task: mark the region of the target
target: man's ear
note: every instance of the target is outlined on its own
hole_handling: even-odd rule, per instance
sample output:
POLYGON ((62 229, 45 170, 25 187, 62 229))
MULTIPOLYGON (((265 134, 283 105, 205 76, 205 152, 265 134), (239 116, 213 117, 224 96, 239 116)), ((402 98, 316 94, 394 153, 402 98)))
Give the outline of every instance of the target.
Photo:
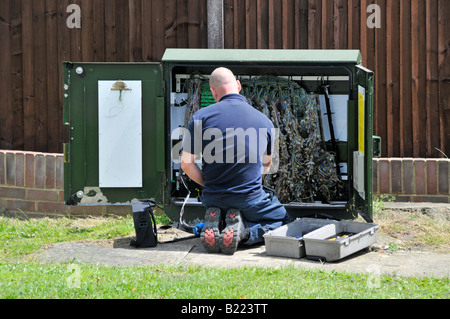
POLYGON ((210 87, 210 90, 212 94, 215 101, 218 102, 217 96, 218 98, 217 92, 214 88, 210 87))
POLYGON ((237 84, 238 92, 240 92, 242 88, 241 84, 239 80, 237 80, 237 84))

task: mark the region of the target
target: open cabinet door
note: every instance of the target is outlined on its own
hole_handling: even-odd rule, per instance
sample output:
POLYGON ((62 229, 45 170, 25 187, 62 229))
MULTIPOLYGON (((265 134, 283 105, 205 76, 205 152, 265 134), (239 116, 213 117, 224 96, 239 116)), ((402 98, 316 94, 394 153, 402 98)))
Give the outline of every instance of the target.
POLYGON ((68 128, 69 141, 64 146, 64 190, 65 204, 72 205, 78 204, 97 205, 129 203, 135 199, 153 199, 160 201, 163 194, 164 168, 164 87, 162 65, 158 63, 78 63, 64 62, 63 67, 64 123, 68 128))
POLYGON ((357 144, 357 148, 353 153, 353 185, 355 196, 355 204, 357 212, 368 222, 373 222, 373 205, 372 201, 373 183, 372 167, 373 153, 373 112, 374 90, 374 72, 361 66, 357 66, 356 72, 357 90, 357 144))

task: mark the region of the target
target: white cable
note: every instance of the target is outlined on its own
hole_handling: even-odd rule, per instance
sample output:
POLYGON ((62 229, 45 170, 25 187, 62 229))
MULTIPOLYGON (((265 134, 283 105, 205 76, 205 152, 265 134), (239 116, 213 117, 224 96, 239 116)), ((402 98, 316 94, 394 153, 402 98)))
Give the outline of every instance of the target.
POLYGON ((180 213, 180 221, 179 219, 180 224, 186 227, 191 227, 185 223, 183 219, 184 211, 185 204, 186 204, 190 197, 191 192, 185 183, 183 178, 181 176, 180 178, 183 184, 188 192, 188 194, 185 199, 182 206, 180 213))

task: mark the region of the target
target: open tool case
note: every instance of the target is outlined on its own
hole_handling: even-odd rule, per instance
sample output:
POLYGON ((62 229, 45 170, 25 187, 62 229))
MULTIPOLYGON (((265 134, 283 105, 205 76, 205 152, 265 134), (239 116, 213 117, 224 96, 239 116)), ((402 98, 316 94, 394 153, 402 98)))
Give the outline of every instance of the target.
POLYGON ((330 262, 342 259, 366 248, 377 242, 377 235, 378 225, 370 223, 365 223, 350 221, 340 221, 319 219, 299 218, 293 222, 283 226, 264 235, 267 255, 284 257, 299 258, 306 257, 310 259, 316 259, 330 262))

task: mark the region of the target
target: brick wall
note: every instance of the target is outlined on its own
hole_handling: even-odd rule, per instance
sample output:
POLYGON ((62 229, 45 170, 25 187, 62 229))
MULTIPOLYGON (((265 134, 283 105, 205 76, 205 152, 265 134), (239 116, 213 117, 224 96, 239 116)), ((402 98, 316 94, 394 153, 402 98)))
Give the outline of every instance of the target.
POLYGON ((450 203, 450 159, 412 158, 379 158, 373 160, 373 186, 374 194, 390 194, 396 197, 397 201, 450 203))
POLYGON ((45 153, 14 151, 8 151, 0 150, 0 213, 5 209, 8 212, 24 213, 29 216, 38 215, 46 215, 50 216, 60 214, 83 215, 99 215, 110 214, 123 215, 131 212, 131 208, 127 206, 115 206, 111 207, 103 206, 88 207, 78 206, 69 207, 64 205, 64 199, 63 158, 62 154, 45 153))
MULTIPOLYGON (((131 212, 130 206, 104 206, 86 207, 80 206, 68 207, 63 204, 64 195, 63 190, 63 155, 59 154, 0 150, 0 212, 4 210, 11 212, 24 212, 30 216, 35 214, 44 215, 66 214, 79 215, 101 215, 108 214, 123 215, 131 212)), ((373 161, 373 180, 374 194, 390 194, 396 197, 397 201, 439 202, 450 203, 450 192, 449 188, 450 172, 450 159, 396 158, 380 158, 373 161)))

